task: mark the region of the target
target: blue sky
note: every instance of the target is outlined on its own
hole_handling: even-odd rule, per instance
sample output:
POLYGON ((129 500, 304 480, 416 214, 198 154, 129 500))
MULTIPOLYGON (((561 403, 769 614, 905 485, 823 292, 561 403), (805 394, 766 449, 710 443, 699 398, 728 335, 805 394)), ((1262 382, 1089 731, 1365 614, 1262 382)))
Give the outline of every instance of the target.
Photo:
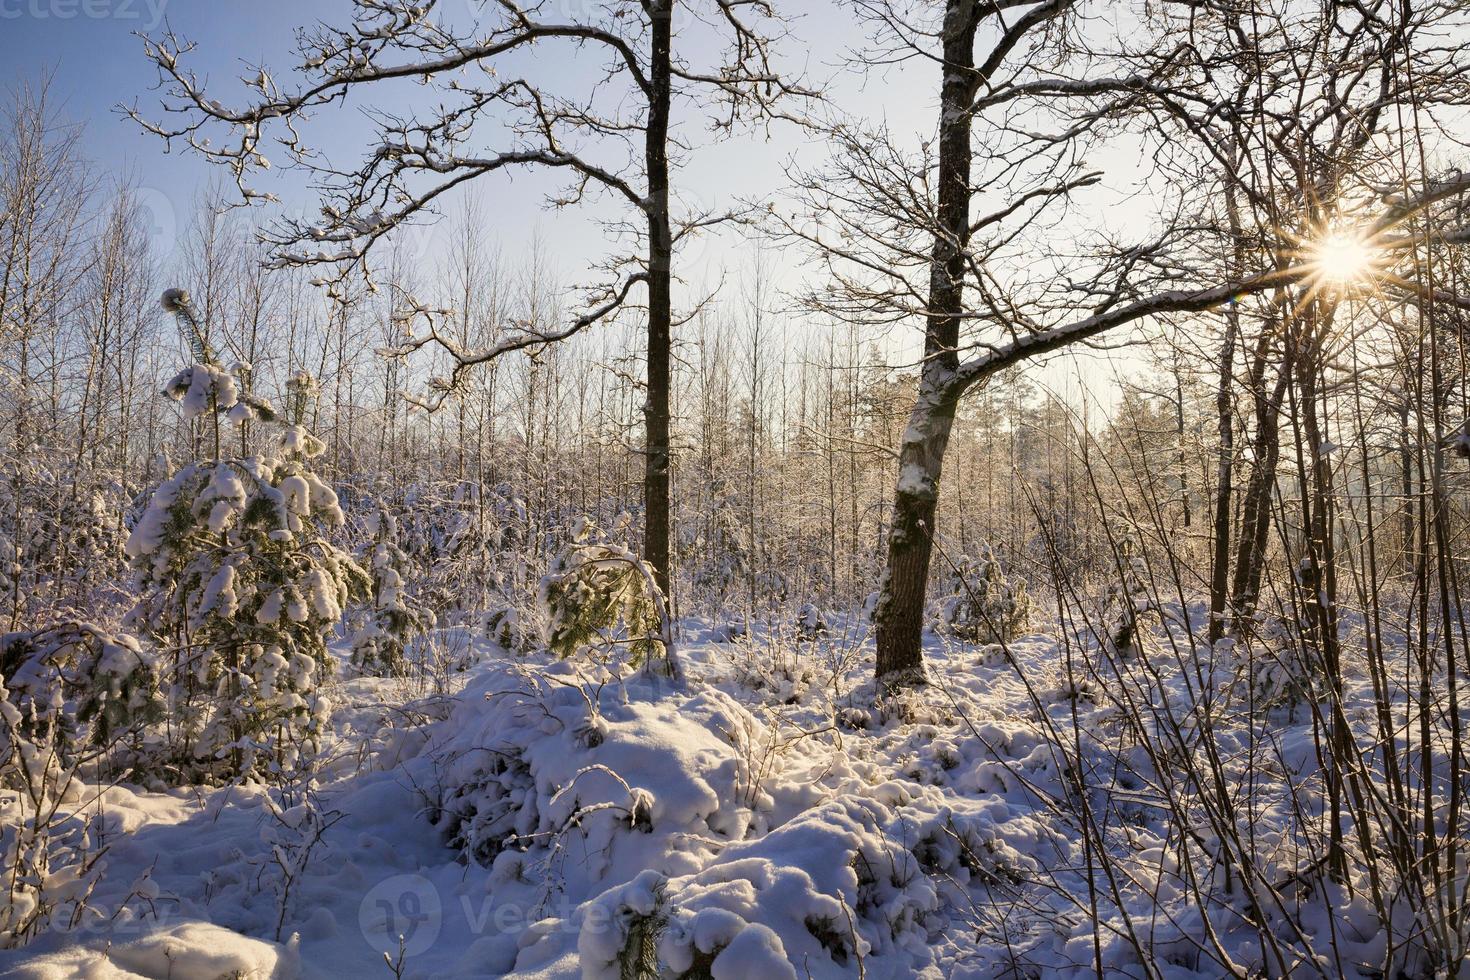
POLYGON ((52 75, 52 94, 63 116, 87 126, 86 153, 100 165, 185 202, 211 176, 202 162, 181 152, 165 153, 163 144, 114 112, 117 103, 148 99, 155 75, 134 32, 158 32, 166 22, 180 33, 200 43, 200 67, 211 72, 227 70, 238 57, 257 58, 277 56, 290 41, 289 22, 300 13, 303 3, 284 0, 251 0, 250 4, 197 0, 0 0, 0 79, 9 86, 52 75))
MULTIPOLYGON (((52 94, 65 117, 86 125, 85 153, 105 170, 134 184, 151 217, 155 243, 166 257, 177 256, 177 244, 202 192, 226 175, 181 147, 165 153, 164 144, 116 112, 117 104, 137 101, 146 114, 157 106, 156 75, 135 32, 155 34, 167 28, 198 46, 187 62, 227 102, 241 91, 236 80, 263 62, 281 79, 290 65, 293 29, 318 20, 339 21, 351 7, 343 0, 0 0, 0 84, 13 85, 52 75, 52 94)), ((894 133, 918 137, 934 131, 937 68, 925 59, 866 78, 840 71, 843 53, 863 40, 859 27, 830 0, 781 0, 782 13, 792 18, 792 35, 780 49, 790 65, 800 66, 814 81, 834 80, 828 92, 837 105, 873 120, 885 119, 894 133)), ((608 251, 604 233, 587 208, 545 212, 542 199, 559 184, 545 175, 522 171, 474 182, 491 237, 512 261, 534 234, 540 238, 565 284, 589 281, 589 267, 608 251)), ((784 164, 793 154, 815 165, 825 152, 812 138, 788 126, 777 128, 770 139, 748 132, 696 151, 677 180, 686 200, 714 207, 738 197, 759 199, 780 192, 784 164)), ((696 287, 719 280, 724 269, 732 282, 749 256, 749 246, 734 236, 710 236, 683 258, 682 272, 696 287)), ((335 162, 355 161, 363 151, 367 128, 356 105, 320 112, 308 130, 313 144, 333 151, 335 162)), ((593 67, 566 45, 546 44, 535 48, 535 70, 549 77, 572 76, 585 84, 593 67)), ((285 207, 298 212, 315 200, 298 178, 278 169, 251 184, 282 196, 285 207)), ((774 263, 779 286, 797 288, 802 274, 799 255, 781 254, 774 263)), ((414 232, 409 242, 429 270, 438 246, 434 231, 414 232)), ((705 142, 699 106, 684 105, 684 134, 697 144, 705 142)), ((445 0, 446 17, 471 9, 474 0, 445 0)))
MULTIPOLYGON (((137 184, 144 203, 156 216, 165 251, 179 223, 185 222, 199 195, 225 174, 179 146, 167 153, 162 142, 116 112, 117 104, 137 102, 147 116, 157 104, 156 75, 135 32, 156 34, 167 28, 198 45, 187 63, 228 99, 248 65, 265 63, 280 78, 289 64, 293 28, 318 19, 338 19, 349 4, 301 0, 0 0, 0 81, 9 86, 52 75, 51 94, 64 117, 86 125, 85 153, 107 171, 137 184)), ((537 229, 569 277, 603 251, 601 233, 589 214, 568 210, 548 215, 541 206, 544 194, 558 186, 556 181, 523 171, 477 182, 476 190, 494 226, 489 233, 509 246, 537 229)), ((689 197, 713 205, 737 195, 760 195, 782 183, 782 162, 805 141, 786 126, 770 141, 748 133, 697 154, 680 182, 689 197)), ((802 0, 794 38, 784 51, 819 78, 835 73, 840 44, 859 41, 856 31, 839 29, 826 0, 802 0), (812 56, 814 35, 821 38, 826 60, 812 56)), ((367 130, 357 105, 320 113, 308 130, 314 144, 334 150, 338 162, 354 160, 362 151, 367 130)), ((552 75, 587 74, 567 45, 537 47, 537 70, 552 75)), ((293 175, 277 171, 253 184, 282 196, 286 208, 308 207, 312 198, 293 175)), ((715 264, 729 260, 734 242, 719 243, 715 264)), ((931 111, 914 113, 915 127, 930 127, 931 111)), ((692 137, 702 124, 697 118, 685 118, 692 137)), ((921 79, 911 78, 917 94, 921 79)))

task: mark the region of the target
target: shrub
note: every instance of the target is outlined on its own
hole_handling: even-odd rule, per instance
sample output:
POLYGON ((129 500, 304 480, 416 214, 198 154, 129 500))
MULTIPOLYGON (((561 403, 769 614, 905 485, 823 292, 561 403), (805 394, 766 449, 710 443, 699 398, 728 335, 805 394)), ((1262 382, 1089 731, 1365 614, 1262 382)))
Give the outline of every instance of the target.
POLYGON ((409 601, 404 578, 408 564, 407 556, 397 543, 397 525, 393 515, 381 507, 369 520, 370 542, 361 557, 370 578, 369 601, 364 613, 364 621, 354 633, 351 642, 351 660, 364 673, 404 676, 408 669, 406 650, 413 637, 422 631, 424 624, 420 613, 409 601))

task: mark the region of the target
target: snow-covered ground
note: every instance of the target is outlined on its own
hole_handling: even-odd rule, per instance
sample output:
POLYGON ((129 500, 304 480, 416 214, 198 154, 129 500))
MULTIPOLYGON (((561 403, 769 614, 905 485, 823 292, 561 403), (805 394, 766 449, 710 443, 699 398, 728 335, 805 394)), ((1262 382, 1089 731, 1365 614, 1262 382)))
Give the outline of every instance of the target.
MULTIPOLYGON (((677 975, 737 978, 1093 976, 1095 957, 1118 976, 1147 976, 1119 927, 1095 931, 1096 916, 1122 903, 1170 977, 1217 975, 1189 951, 1203 924, 1181 886, 1152 789, 1128 774, 1150 771, 1121 736, 1114 703, 1066 683, 1061 646, 1039 634, 1011 643, 1008 653, 927 640, 933 685, 877 705, 871 683, 871 643, 859 627, 806 642, 758 636, 729 642, 707 622, 685 622, 681 652, 688 674, 682 685, 638 674, 621 683, 589 665, 509 655, 487 645, 450 695, 417 695, 404 680, 347 679, 334 690, 333 736, 315 788, 282 799, 260 788, 180 789, 106 788, 89 807, 104 816, 111 851, 87 921, 0 958, 0 970, 17 977, 437 976, 618 977, 621 963, 644 953, 677 975), (1059 805, 1076 776, 1044 732, 1051 723, 1089 760, 1083 782, 1135 817, 1117 830, 1117 868, 1136 871, 1099 910, 1075 816, 1059 805)), ((1297 772, 1259 770, 1259 780, 1301 779, 1314 764, 1309 723, 1285 720, 1275 739, 1297 772)), ((1332 926, 1333 940, 1363 963, 1382 957, 1375 932, 1354 933, 1355 905, 1345 897, 1332 926)), ((1234 682, 1229 663, 1172 674, 1161 656, 1161 701, 1187 680, 1226 692, 1234 682)), ((1244 965, 1261 960, 1259 938, 1214 915, 1219 944, 1244 965)), ((1293 930, 1329 929, 1306 909, 1293 930)), ((1275 833, 1272 813, 1260 813, 1261 834, 1275 833)))

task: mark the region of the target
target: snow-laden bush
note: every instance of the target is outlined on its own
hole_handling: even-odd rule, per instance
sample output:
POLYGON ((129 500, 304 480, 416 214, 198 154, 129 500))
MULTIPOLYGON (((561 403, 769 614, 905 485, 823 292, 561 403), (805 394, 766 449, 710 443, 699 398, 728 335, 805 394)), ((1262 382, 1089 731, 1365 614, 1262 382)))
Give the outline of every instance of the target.
POLYGON ((580 521, 567 545, 554 558, 540 585, 539 599, 548 623, 547 646, 563 659, 591 649, 609 660, 622 660, 632 667, 659 664, 669 676, 678 676, 666 603, 649 565, 627 548, 610 542, 591 521, 580 521))
POLYGON ((526 505, 508 486, 488 487, 464 480, 447 483, 426 482, 410 486, 393 512, 398 527, 399 543, 409 562, 412 591, 415 603, 429 620, 443 626, 462 624, 464 617, 478 615, 507 596, 533 595, 536 576, 528 553, 529 535, 526 505))
POLYGON ((507 652, 524 653, 534 649, 539 644, 539 631, 527 624, 524 611, 512 604, 504 604, 491 609, 484 616, 482 622, 482 632, 486 639, 507 652))
MULTIPOLYGON (((158 486, 125 546, 142 596, 125 621, 132 629, 176 650, 168 683, 182 764, 235 773, 296 765, 304 742, 309 748, 330 707, 317 691, 328 665, 325 634, 339 623, 345 603, 368 592, 369 580, 351 557, 328 539, 325 531, 345 520, 335 494, 309 467, 325 446, 295 423, 281 431, 274 456, 211 459, 187 465, 158 486)), ((190 413, 213 412, 217 447, 219 413, 238 423, 259 416, 253 404, 239 401, 231 373, 196 363, 171 385, 190 413)))
POLYGON ((1233 668, 1241 696, 1258 711, 1267 712, 1284 707, 1293 718, 1301 706, 1313 703, 1323 695, 1324 676, 1320 657, 1315 655, 1302 636, 1296 635, 1279 620, 1262 616, 1257 618, 1248 634, 1222 638, 1215 647, 1233 668))
POLYGON ((5 608, 5 622, 29 622, 97 616, 99 604, 111 606, 124 600, 121 587, 126 576, 124 515, 130 504, 129 492, 110 474, 85 467, 72 458, 38 451, 0 464, 0 608, 5 608))
POLYGON ((771 633, 754 636, 744 632, 729 641, 729 656, 734 677, 744 687, 756 692, 764 692, 771 701, 781 704, 798 703, 816 681, 810 657, 804 657, 803 644, 793 641, 790 635, 778 630, 771 633))
POLYGON ((74 927, 102 876, 104 851, 95 821, 74 816, 63 804, 76 799, 79 767, 102 752, 96 748, 90 757, 78 752, 67 726, 68 714, 59 698, 61 684, 54 676, 47 682, 44 668, 33 672, 30 686, 12 692, 0 677, 0 879, 3 883, 5 901, 0 907, 0 949, 23 945, 52 925, 74 927))
POLYGON ((713 691, 679 701, 626 698, 622 687, 586 681, 572 663, 559 663, 533 673, 498 664, 464 694, 462 706, 440 728, 444 736, 427 756, 433 768, 419 784, 437 786, 428 802, 446 842, 491 871, 491 879, 509 894, 519 890, 532 905, 561 892, 582 901, 599 882, 624 880, 649 867, 677 874, 694 869, 726 841, 742 839, 755 816, 743 800, 770 805, 761 795, 743 792, 753 779, 748 759, 720 733, 758 722, 726 696, 713 691))
POLYGON ((0 877, 6 890, 6 903, 0 911, 0 947, 21 945, 49 927, 75 927, 101 877, 106 847, 101 839, 101 817, 84 817, 85 778, 118 778, 116 750, 127 741, 135 751, 145 727, 163 715, 153 658, 131 637, 111 634, 92 624, 65 623, 33 631, 12 633, 0 638, 0 877))
POLYGON ((949 575, 947 593, 939 601, 938 624, 940 629, 966 642, 985 645, 1007 643, 1020 636, 1029 622, 1032 606, 1025 580, 1009 578, 993 550, 983 545, 977 556, 960 556, 949 575))
POLYGON ((829 631, 828 625, 819 607, 809 602, 803 604, 797 611, 794 622, 794 627, 797 639, 811 641, 826 635, 829 631))
POLYGON ((401 676, 407 673, 408 666, 406 654, 408 645, 424 628, 423 618, 409 598, 405 576, 409 572, 407 556, 399 545, 396 520, 386 508, 379 508, 368 520, 370 540, 359 557, 359 562, 367 568, 371 581, 368 603, 362 614, 364 619, 351 638, 351 661, 364 673, 401 676))

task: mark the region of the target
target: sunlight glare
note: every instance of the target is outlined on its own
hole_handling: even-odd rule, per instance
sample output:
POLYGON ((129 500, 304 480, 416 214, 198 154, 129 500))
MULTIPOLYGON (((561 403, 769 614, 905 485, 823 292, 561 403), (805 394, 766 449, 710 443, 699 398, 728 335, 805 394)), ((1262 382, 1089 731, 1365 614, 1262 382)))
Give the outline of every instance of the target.
POLYGON ((1378 259, 1377 251, 1364 235, 1353 230, 1332 230, 1311 247, 1310 263, 1318 280, 1329 284, 1346 285, 1365 280, 1372 275, 1378 259))

